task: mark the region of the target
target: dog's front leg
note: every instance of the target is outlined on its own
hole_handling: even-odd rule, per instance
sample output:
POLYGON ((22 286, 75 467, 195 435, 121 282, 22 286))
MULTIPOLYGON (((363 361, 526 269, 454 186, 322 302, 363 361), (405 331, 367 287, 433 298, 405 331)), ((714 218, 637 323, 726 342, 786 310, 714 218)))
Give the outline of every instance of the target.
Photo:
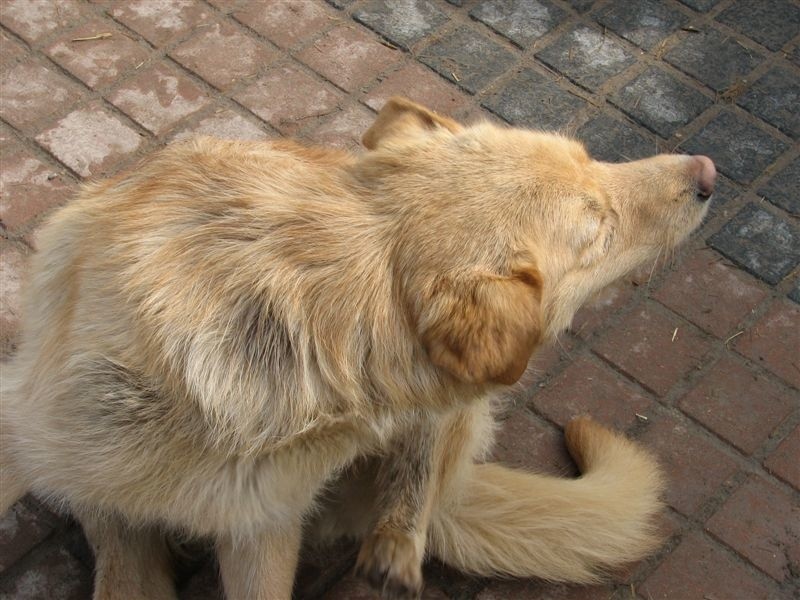
POLYGON ((227 600, 290 600, 301 542, 302 523, 298 520, 290 524, 282 524, 281 529, 268 531, 243 537, 225 536, 217 540, 217 554, 225 593, 227 600))
POLYGON ((433 419, 421 417, 401 430, 380 465, 377 480, 378 497, 376 518, 372 530, 363 541, 357 560, 356 572, 365 577, 388 598, 414 598, 419 596, 422 586, 421 570, 432 503, 434 438, 437 428, 433 419))

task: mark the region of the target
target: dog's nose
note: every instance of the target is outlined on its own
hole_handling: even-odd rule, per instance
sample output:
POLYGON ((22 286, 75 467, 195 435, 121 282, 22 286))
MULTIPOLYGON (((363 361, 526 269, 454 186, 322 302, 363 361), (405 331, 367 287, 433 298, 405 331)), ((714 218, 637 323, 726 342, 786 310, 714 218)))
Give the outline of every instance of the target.
POLYGON ((691 169, 697 183, 698 196, 702 199, 707 199, 713 193, 717 174, 715 166, 711 159, 702 155, 692 156, 692 162, 691 169))

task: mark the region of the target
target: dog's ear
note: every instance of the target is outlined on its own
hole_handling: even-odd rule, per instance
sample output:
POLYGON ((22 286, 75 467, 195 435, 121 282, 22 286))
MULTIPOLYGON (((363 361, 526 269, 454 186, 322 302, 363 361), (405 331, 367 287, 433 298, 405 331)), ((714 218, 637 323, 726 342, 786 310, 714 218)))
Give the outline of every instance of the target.
POLYGON ((497 383, 510 385, 518 380, 525 370, 529 359, 540 339, 540 314, 542 282, 539 272, 534 268, 527 268, 505 276, 488 273, 472 274, 462 277, 439 277, 431 287, 429 294, 424 294, 417 315, 417 325, 421 340, 433 363, 463 381, 471 383, 497 383))
POLYGON ((612 244, 619 220, 617 213, 612 209, 594 200, 589 200, 586 205, 588 216, 586 220, 586 227, 577 243, 580 249, 580 264, 586 268, 607 254, 612 244))
POLYGON ((374 149, 378 147, 384 142, 400 136, 439 129, 444 129, 454 133, 459 131, 463 128, 456 122, 446 117, 441 116, 419 105, 401 97, 392 97, 381 109, 374 123, 363 136, 362 141, 365 147, 369 149, 374 149))

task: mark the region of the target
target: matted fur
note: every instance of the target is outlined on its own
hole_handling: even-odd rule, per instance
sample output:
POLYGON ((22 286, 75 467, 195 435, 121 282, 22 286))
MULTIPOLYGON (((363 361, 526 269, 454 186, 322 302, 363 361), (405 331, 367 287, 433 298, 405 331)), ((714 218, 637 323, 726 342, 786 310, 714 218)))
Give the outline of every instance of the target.
POLYGON ((519 378, 536 347, 566 327, 582 302, 609 282, 678 243, 701 221, 707 206, 696 198, 697 161, 687 156, 660 156, 619 166, 592 161, 579 143, 558 135, 480 124, 466 128, 399 98, 389 102, 364 138, 369 151, 359 156, 281 142, 234 142, 204 138, 170 146, 127 175, 85 187, 79 198, 55 214, 41 232, 26 291, 20 351, 2 375, 2 511, 28 489, 71 508, 81 520, 98 556, 95 598, 173 597, 160 532, 175 530, 216 539, 226 593, 233 598, 289 598, 301 535, 356 535, 364 539, 357 568, 390 596, 415 595, 422 585, 420 566, 426 550, 465 571, 585 582, 652 549, 652 524, 662 483, 658 468, 645 451, 590 421, 578 421, 568 432, 568 442, 585 475, 573 481, 474 463, 492 442, 492 397, 519 378))

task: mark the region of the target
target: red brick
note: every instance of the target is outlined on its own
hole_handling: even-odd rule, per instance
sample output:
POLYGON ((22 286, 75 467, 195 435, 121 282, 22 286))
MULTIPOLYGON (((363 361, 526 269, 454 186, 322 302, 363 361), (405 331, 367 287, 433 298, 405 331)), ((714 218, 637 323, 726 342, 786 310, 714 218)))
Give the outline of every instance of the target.
POLYGON ((709 343, 698 333, 674 317, 662 315, 650 302, 627 316, 594 345, 596 351, 628 374, 659 395, 664 396, 674 384, 700 363, 710 348, 709 343))
POLYGON ((573 586, 552 584, 536 580, 498 580, 490 582, 477 596, 476 600, 565 600, 609 600, 614 592, 613 588, 605 585, 599 586, 573 586))
POLYGON ((74 0, 4 0, 0 14, 0 22, 28 42, 34 42, 53 31, 66 28, 81 18, 82 14, 81 8, 78 2, 74 0))
POLYGON ((800 457, 800 426, 793 429, 790 433, 764 462, 765 466, 775 475, 800 490, 800 460, 797 459, 800 457))
POLYGON ((703 379, 700 383, 680 400, 679 407, 723 438, 747 454, 752 454, 793 410, 794 402, 782 388, 747 368, 739 361, 729 356, 724 356, 703 379))
POLYGON ((145 61, 149 54, 141 45, 117 28, 110 25, 108 20, 94 19, 80 27, 71 31, 49 46, 46 52, 56 62, 93 89, 107 86, 118 79, 123 72, 145 61), (77 38, 91 37, 101 33, 112 33, 109 38, 73 42, 77 38))
POLYGON ((72 187, 63 170, 56 170, 45 164, 22 147, 15 145, 10 145, 2 149, 2 170, 0 170, 0 221, 7 230, 14 233, 25 227, 30 222, 66 200, 71 193, 72 187))
POLYGON ((685 515, 693 515, 737 470, 736 462, 690 426, 668 416, 655 416, 649 420, 649 425, 640 438, 641 443, 655 452, 665 470, 668 477, 667 491, 665 497, 669 504, 685 515))
POLYGON ((185 76, 162 62, 152 67, 145 69, 114 92, 110 97, 110 101, 127 115, 147 129, 157 135, 163 134, 183 118, 197 111, 207 104, 208 99, 200 89, 185 76))
POLYGON ((309 124, 311 119, 335 112, 342 95, 332 87, 315 79, 293 65, 274 67, 251 85, 233 96, 236 100, 285 134, 290 135, 296 133, 301 128, 309 124))
POLYGON ((464 94, 436 74, 416 63, 411 63, 388 75, 374 88, 365 97, 364 101, 371 109, 379 110, 387 100, 393 96, 403 96, 423 105, 444 115, 452 115, 466 106, 468 101, 464 94))
POLYGON ((361 30, 348 26, 339 26, 328 32, 299 54, 298 58, 338 86, 351 92, 371 80, 382 71, 402 58, 402 53, 397 50, 393 50, 379 43, 375 37, 361 30))
POLYGON ((80 97, 81 91, 78 86, 53 70, 32 60, 16 65, 0 75, 0 116, 16 127, 27 128, 44 118, 72 103, 80 97))
POLYGON ((765 315, 754 324, 750 330, 739 336, 732 342, 735 350, 768 369, 795 387, 800 389, 800 306, 787 300, 778 300, 770 308, 765 315))
POLYGON ((356 151, 362 150, 361 137, 375 119, 375 115, 367 109, 358 105, 352 105, 328 118, 306 136, 311 141, 316 144, 356 151))
POLYGON ((263 0, 259 2, 247 2, 242 9, 235 11, 233 15, 236 19, 262 34, 268 39, 279 47, 286 48, 293 46, 302 41, 310 38, 340 19, 319 3, 310 2, 306 0, 263 0))
POLYGON ((26 256, 21 249, 0 237, 0 349, 3 355, 7 353, 18 328, 20 316, 20 289, 27 262, 26 256))
POLYGON ((0 518, 0 574, 34 547, 47 538, 54 529, 55 521, 51 516, 40 510, 32 510, 23 502, 18 502, 0 518))
POLYGON ((635 292, 636 286, 632 285, 629 279, 624 279, 607 286, 587 302, 583 306, 575 315, 570 328, 575 334, 584 339, 589 338, 593 333, 606 324, 610 316, 629 303, 635 292))
POLYGON ((173 58, 219 89, 224 90, 246 78, 253 76, 278 55, 275 51, 245 35, 241 29, 226 22, 213 24, 203 28, 194 36, 173 50, 170 54, 173 58))
POLYGON ((562 433, 554 428, 547 426, 538 420, 525 408, 518 408, 499 424, 489 461, 503 463, 509 466, 562 476, 571 476, 577 474, 577 470, 566 449, 562 433))
POLYGON ((142 142, 139 134, 124 124, 115 116, 106 111, 99 102, 91 102, 80 109, 72 112, 57 122, 55 126, 36 137, 37 141, 49 150, 56 158, 79 174, 84 177, 107 175, 115 163, 136 151, 142 142))
POLYGON ((205 135, 225 139, 264 140, 274 136, 274 134, 266 132, 259 123, 241 116, 227 108, 219 108, 210 115, 186 127, 175 135, 174 139, 179 140, 198 135, 205 135))
POLYGON ((91 573, 72 556, 65 548, 52 544, 42 551, 37 553, 32 562, 27 564, 24 570, 18 571, 11 576, 0 581, 0 597, 21 600, 55 599, 62 600, 84 600, 91 597, 92 583, 91 573))
POLYGON ((721 338, 730 334, 735 326, 748 316, 752 310, 768 296, 767 292, 743 271, 728 264, 723 257, 706 248, 696 252, 675 272, 669 275, 665 283, 651 296, 703 329, 721 338))
POLYGON ((4 31, 0 31, 0 68, 4 68, 9 65, 21 59, 27 55, 27 49, 15 40, 4 31))
POLYGON ((725 599, 770 600, 778 597, 774 587, 749 571, 744 565, 737 561, 721 547, 697 533, 689 533, 682 542, 661 564, 640 588, 640 594, 649 600, 705 599, 721 600, 725 599))
POLYGON ((161 47, 169 44, 193 30, 210 22, 212 17, 211 13, 201 3, 190 0, 130 0, 126 2, 115 2, 111 4, 110 14, 115 18, 141 35, 157 47, 161 47))
POLYGON ((589 415, 598 421, 617 430, 625 430, 638 421, 637 414, 648 417, 652 414, 653 403, 636 391, 634 387, 626 382, 609 368, 586 357, 581 357, 576 360, 544 388, 537 390, 531 401, 537 411, 563 426, 572 418, 582 415, 589 415))
POLYGON ((727 501, 723 506, 706 524, 708 530, 778 581, 784 581, 800 570, 800 504, 778 488, 759 479, 752 478, 743 484, 727 501))

